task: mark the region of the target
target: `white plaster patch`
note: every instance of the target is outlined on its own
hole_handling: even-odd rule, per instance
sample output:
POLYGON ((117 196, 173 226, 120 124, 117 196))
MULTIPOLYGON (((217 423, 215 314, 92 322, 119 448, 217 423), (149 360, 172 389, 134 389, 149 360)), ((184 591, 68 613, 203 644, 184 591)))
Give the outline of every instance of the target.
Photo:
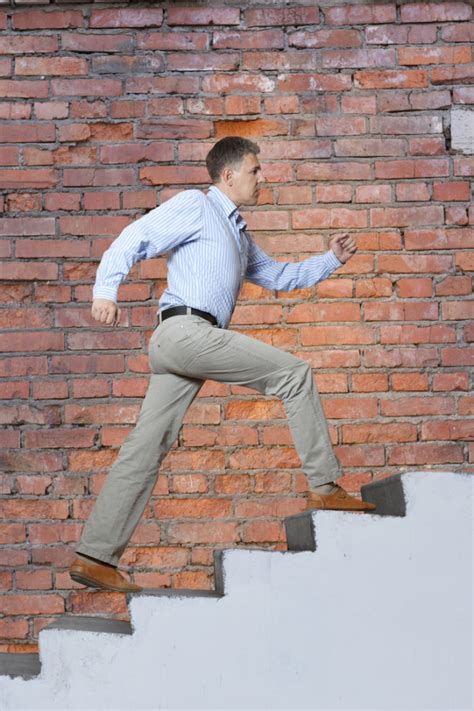
POLYGON ((451 109, 451 146, 453 150, 458 150, 465 154, 474 154, 474 110, 467 108, 456 108, 451 109))

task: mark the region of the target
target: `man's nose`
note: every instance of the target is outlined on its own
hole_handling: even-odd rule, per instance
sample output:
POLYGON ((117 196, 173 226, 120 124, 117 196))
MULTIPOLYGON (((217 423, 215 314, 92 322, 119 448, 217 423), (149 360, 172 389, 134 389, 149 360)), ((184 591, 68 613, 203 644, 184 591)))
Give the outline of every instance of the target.
POLYGON ((258 177, 257 182, 258 184, 266 182, 265 179, 265 177, 261 172, 258 177))

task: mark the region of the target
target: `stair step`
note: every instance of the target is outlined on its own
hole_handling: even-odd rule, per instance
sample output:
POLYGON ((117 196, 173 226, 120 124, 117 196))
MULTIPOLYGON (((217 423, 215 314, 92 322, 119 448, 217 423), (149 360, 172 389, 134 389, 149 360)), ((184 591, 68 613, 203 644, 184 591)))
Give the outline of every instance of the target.
POLYGON ((398 474, 361 486, 361 492, 362 498, 366 501, 376 504, 376 508, 373 513, 384 516, 388 515, 393 516, 406 516, 406 503, 402 480, 402 475, 398 474))
POLYGON ((159 588, 155 589, 149 588, 151 589, 144 589, 141 591, 127 593, 127 602, 132 598, 148 596, 167 597, 177 598, 186 597, 193 597, 197 598, 206 597, 214 597, 219 598, 223 596, 220 592, 213 590, 187 589, 165 588, 159 588))
POLYGON ((64 615, 46 626, 43 630, 73 630, 80 631, 103 632, 111 634, 124 634, 129 635, 133 634, 131 623, 127 621, 98 617, 75 615, 64 615))
POLYGON ((2 652, 0 655, 0 676, 21 677, 27 679, 35 677, 40 673, 41 665, 39 658, 39 654, 35 653, 12 653, 2 652))
MULTIPOLYGON (((361 486, 361 496, 363 500, 376 504, 376 510, 369 512, 355 514, 357 515, 406 516, 406 504, 401 475, 395 475, 361 486)), ((288 517, 284 521, 289 551, 316 551, 316 538, 313 514, 315 510, 308 511, 288 517)))

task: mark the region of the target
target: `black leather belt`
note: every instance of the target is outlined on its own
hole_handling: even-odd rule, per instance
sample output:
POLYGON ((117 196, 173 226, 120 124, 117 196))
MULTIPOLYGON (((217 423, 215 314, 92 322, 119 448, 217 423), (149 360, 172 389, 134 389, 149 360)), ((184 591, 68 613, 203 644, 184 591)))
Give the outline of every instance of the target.
POLYGON ((187 306, 183 305, 184 306, 179 306, 168 308, 163 311, 160 311, 158 317, 158 322, 160 323, 167 318, 179 315, 184 315, 188 314, 196 315, 205 319, 212 323, 213 325, 217 325, 217 321, 215 317, 211 314, 192 307, 187 306))

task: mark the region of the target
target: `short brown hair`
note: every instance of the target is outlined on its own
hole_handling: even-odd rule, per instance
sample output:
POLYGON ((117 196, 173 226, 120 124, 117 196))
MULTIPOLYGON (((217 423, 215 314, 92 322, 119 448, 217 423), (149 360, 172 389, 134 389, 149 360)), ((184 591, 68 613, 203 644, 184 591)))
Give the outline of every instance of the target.
POLYGON ((257 155, 260 151, 259 145, 245 138, 236 136, 228 136, 218 141, 208 153, 206 159, 206 165, 210 176, 213 182, 218 182, 224 168, 228 166, 238 166, 246 155, 251 153, 257 155))

